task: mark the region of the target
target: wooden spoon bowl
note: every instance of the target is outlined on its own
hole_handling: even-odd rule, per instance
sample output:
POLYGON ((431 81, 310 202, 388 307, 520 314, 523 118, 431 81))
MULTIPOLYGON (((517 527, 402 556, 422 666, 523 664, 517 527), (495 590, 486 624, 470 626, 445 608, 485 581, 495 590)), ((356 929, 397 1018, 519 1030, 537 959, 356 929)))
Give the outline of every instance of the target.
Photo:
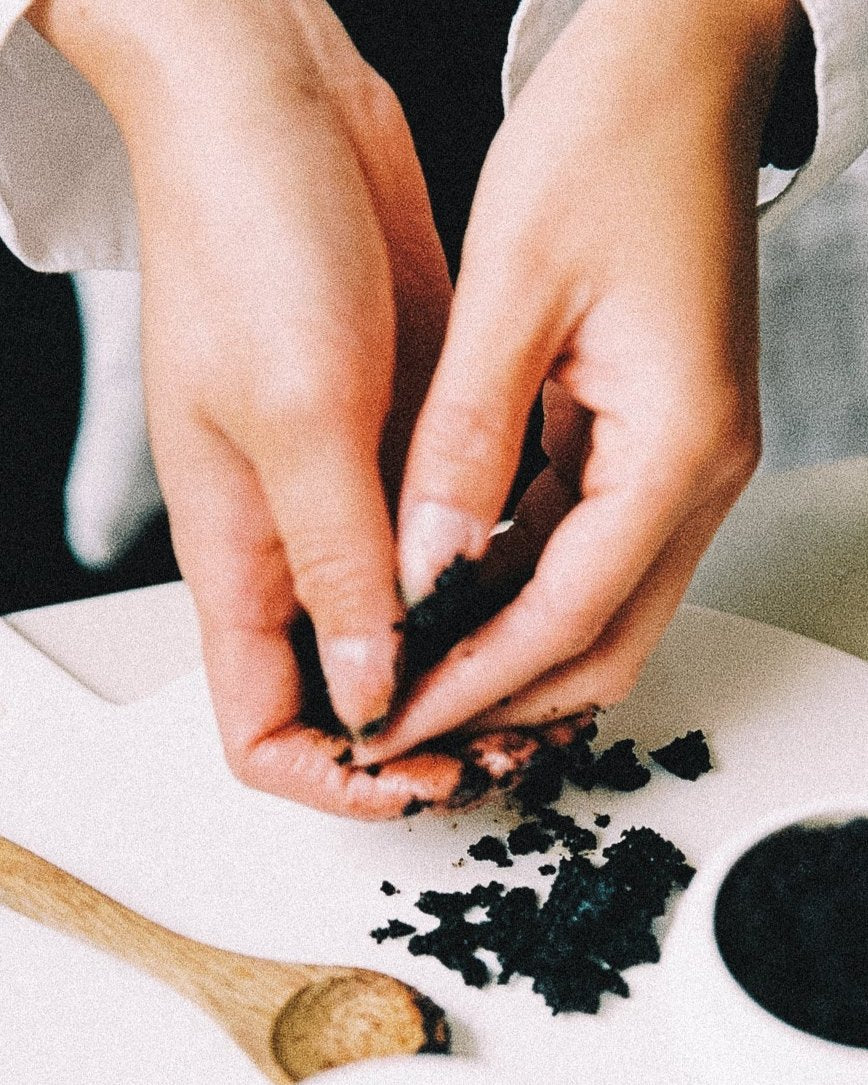
POLYGON ((301 1081, 319 1071, 368 1058, 449 1050, 448 1028, 442 1010, 414 989, 384 973, 348 967, 285 963, 233 953, 187 938, 149 920, 18 845, 0 837, 0 903, 37 922, 82 939, 154 975, 194 1002, 220 1024, 269 1080, 278 1085, 301 1081))

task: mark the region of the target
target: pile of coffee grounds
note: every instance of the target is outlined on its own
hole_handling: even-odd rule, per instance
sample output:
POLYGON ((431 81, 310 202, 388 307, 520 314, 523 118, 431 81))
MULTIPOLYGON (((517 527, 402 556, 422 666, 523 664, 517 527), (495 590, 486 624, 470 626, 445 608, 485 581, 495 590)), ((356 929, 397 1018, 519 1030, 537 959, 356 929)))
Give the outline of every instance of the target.
POLYGON ((567 851, 556 869, 553 863, 539 869, 556 875, 546 899, 541 903, 534 888, 526 886, 508 888, 498 881, 476 886, 468 892, 424 891, 415 907, 439 921, 430 932, 389 933, 391 926, 371 933, 379 941, 411 933, 408 949, 413 956, 431 955, 461 975, 467 985, 484 988, 493 978, 490 967, 476 954, 480 949, 494 953, 499 965, 497 983, 507 983, 515 974, 533 978, 533 990, 542 996, 554 1014, 570 1011, 596 1013, 603 993, 610 992, 626 997, 630 991, 620 972, 634 964, 659 960, 659 946, 652 928, 654 918, 663 914, 670 891, 687 886, 693 873, 679 849, 649 828, 626 829, 617 842, 602 850, 603 863, 595 864, 584 854, 597 846, 596 835, 555 810, 542 809, 536 819, 510 833, 518 855, 528 843, 559 842, 567 851), (467 913, 482 908, 485 918, 471 921, 467 913))
MULTIPOLYGON (((459 555, 437 578, 434 591, 409 609, 398 627, 403 633, 403 649, 397 696, 399 700, 420 676, 440 662, 459 641, 480 627, 513 600, 530 577, 532 570, 495 580, 485 579, 480 562, 471 561, 459 555)), ((319 657, 314 628, 309 616, 304 612, 290 625, 289 638, 302 676, 303 688, 301 718, 307 725, 332 735, 349 737, 348 732, 333 710, 319 657)))
POLYGON ((649 756, 662 767, 672 774, 686 780, 695 781, 698 777, 712 769, 710 753, 702 730, 690 730, 686 735, 676 738, 666 745, 656 750, 649 751, 649 756))
POLYGON ((818 827, 793 826, 767 837, 739 859, 725 879, 718 896, 715 913, 715 932, 720 952, 733 975, 751 997, 777 1017, 799 1029, 838 1043, 868 1048, 868 818, 858 818, 844 824, 818 827))

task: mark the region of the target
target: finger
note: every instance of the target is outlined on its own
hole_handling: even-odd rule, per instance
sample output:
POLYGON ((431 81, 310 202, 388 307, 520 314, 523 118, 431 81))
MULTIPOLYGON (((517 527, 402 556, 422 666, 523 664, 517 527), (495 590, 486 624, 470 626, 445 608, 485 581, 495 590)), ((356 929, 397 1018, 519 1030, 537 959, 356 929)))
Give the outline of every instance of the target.
MULTIPOLYGON (((327 431, 287 442, 278 429, 271 446, 258 448, 258 474, 284 547, 296 598, 313 619, 321 663, 335 712, 352 731, 359 732, 387 714, 394 689, 399 637, 394 628, 402 613, 397 594, 391 527, 378 473, 376 443, 366 435, 340 432, 338 423, 318 422, 327 431)), ((287 427, 283 433, 297 433, 295 427, 287 427)))
POLYGON ((457 737, 441 750, 412 751, 400 759, 362 769, 347 759, 347 742, 293 722, 263 736, 250 747, 236 771, 243 781, 254 787, 330 813, 367 820, 380 820, 412 815, 426 809, 443 812, 470 808, 499 792, 516 788, 534 763, 534 755, 544 746, 565 746, 576 736, 578 724, 560 725, 532 733, 509 730, 457 737))
POLYGON ((699 560, 716 528, 718 518, 709 518, 702 522, 697 517, 669 542, 640 586, 619 611, 588 652, 577 659, 564 663, 467 724, 464 729, 469 732, 509 727, 538 726, 544 722, 587 710, 593 706, 607 706, 623 700, 633 688, 646 661, 674 614, 699 560))
POLYGON ((166 502, 178 564, 192 594, 199 620, 203 653, 209 684, 229 763, 240 765, 250 744, 261 735, 298 716, 302 693, 297 665, 285 631, 297 608, 284 551, 256 474, 237 451, 216 431, 206 430, 157 409, 151 418, 154 452, 166 502))
POLYGON ((384 237, 393 281, 397 327, 396 362, 391 410, 386 420, 380 452, 381 475, 391 511, 395 513, 410 438, 442 347, 452 296, 452 286, 442 245, 433 218, 426 184, 401 104, 388 83, 371 70, 353 94, 338 94, 334 103, 348 127, 384 237))
POLYGON ((413 438, 399 511, 399 563, 402 587, 408 600, 416 600, 431 591, 437 574, 459 553, 474 559, 484 552, 491 529, 498 520, 516 471, 529 413, 545 375, 577 318, 550 272, 537 261, 529 271, 522 253, 503 236, 504 228, 485 193, 484 172, 469 228, 443 352, 413 438))

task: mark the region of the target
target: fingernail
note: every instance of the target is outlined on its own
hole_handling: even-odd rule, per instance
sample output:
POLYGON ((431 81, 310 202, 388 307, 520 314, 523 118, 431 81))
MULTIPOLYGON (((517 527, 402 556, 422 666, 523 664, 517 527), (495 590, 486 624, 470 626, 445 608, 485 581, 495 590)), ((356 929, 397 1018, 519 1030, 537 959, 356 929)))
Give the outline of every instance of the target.
POLYGON ((366 636, 338 637, 325 641, 319 653, 333 707, 339 718, 356 737, 372 737, 384 729, 387 714, 394 692, 398 639, 395 633, 383 638, 366 636))
POLYGON ((460 554, 470 559, 479 558, 486 549, 490 526, 468 513, 433 501, 425 501, 412 506, 403 519, 400 532, 399 549, 402 590, 407 603, 411 605, 432 592, 438 575, 460 554))

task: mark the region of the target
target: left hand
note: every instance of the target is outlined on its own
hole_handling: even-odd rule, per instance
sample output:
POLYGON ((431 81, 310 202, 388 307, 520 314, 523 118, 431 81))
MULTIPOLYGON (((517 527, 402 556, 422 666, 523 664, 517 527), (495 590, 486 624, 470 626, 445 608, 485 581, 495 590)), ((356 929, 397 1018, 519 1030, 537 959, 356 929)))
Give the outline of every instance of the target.
POLYGON ((472 719, 475 727, 534 724, 625 696, 677 606, 698 560, 757 463, 759 441, 755 188, 761 131, 780 62, 799 10, 794 0, 740 0, 723 8, 714 0, 587 0, 522 90, 490 149, 477 190, 443 353, 411 446, 399 517, 399 557, 405 593, 412 599, 430 590, 436 575, 458 552, 475 559, 484 553, 513 478, 530 406, 546 380, 544 443, 551 462, 518 507, 517 532, 538 558, 534 577, 516 601, 459 646, 422 681, 387 733, 356 752, 356 763, 392 757, 472 719))

